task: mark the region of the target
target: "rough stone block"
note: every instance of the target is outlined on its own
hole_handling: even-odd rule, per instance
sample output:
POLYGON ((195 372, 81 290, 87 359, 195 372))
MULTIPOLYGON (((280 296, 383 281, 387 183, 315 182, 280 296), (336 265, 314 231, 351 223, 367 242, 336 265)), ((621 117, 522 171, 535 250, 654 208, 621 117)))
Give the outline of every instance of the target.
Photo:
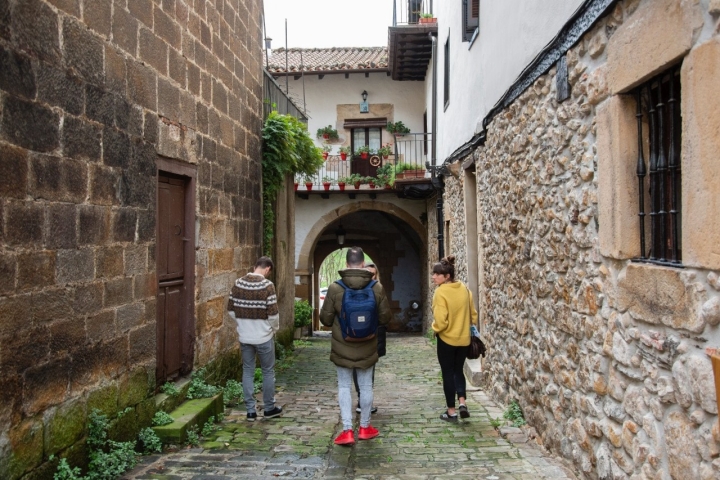
POLYGON ((173 48, 169 48, 168 53, 168 59, 169 75, 173 80, 179 84, 181 89, 184 89, 186 85, 186 74, 187 62, 185 58, 173 48))
POLYGON ((187 87, 190 92, 195 96, 200 96, 200 69, 195 65, 187 61, 187 87))
POLYGON ((17 271, 17 261, 15 255, 11 254, 0 254, 0 295, 4 295, 12 292, 15 290, 15 286, 17 271))
POLYGON ((61 10, 75 17, 80 17, 80 4, 79 0, 48 0, 48 2, 56 7, 61 10))
POLYGON ((96 342, 105 341, 116 336, 115 317, 115 310, 106 310, 87 318, 86 325, 86 329, 89 342, 96 342))
POLYGON ((101 129, 97 126, 93 124, 76 117, 66 115, 63 122, 62 133, 63 155, 66 157, 91 161, 97 161, 101 159, 101 129))
POLYGON ((626 91, 659 72, 686 54, 692 46, 694 35, 703 25, 701 7, 696 0, 657 0, 652 2, 645 2, 618 28, 608 42, 607 52, 608 84, 612 94, 626 91))
POLYGON ((144 126, 144 138, 148 143, 155 144, 158 142, 160 120, 156 114, 148 111, 145 115, 144 126))
POLYGON ((54 454, 63 449, 68 447, 80 439, 85 430, 86 416, 85 405, 83 401, 75 401, 58 408, 51 417, 46 420, 45 435, 45 449, 48 454, 54 454))
MULTIPOLYGON (((118 330, 124 333, 133 328, 142 324, 144 316, 144 305, 141 303, 132 303, 134 304, 122 305, 117 310, 116 319, 116 323, 118 330)), ((131 340, 131 347, 133 343, 131 340)), ((153 349, 153 354, 155 353, 153 349)))
POLYGON ((61 108, 66 112, 75 115, 82 115, 84 108, 84 83, 77 77, 68 72, 63 71, 45 63, 39 63, 36 68, 38 97, 39 101, 53 106, 57 106, 61 108))
POLYGON ((141 59, 153 67, 159 73, 166 76, 168 72, 168 47, 167 43, 147 29, 141 27, 140 32, 139 54, 141 59))
POLYGON ((132 56, 136 56, 137 52, 137 38, 138 22, 134 15, 121 7, 116 5, 113 12, 112 23, 112 33, 114 42, 118 44, 121 48, 127 52, 132 56))
POLYGON ((59 25, 58 14, 42 0, 27 0, 16 4, 12 10, 11 23, 12 32, 18 47, 35 57, 52 62, 58 62, 60 58, 59 25))
POLYGON ((9 478, 20 478, 24 473, 33 469, 39 465, 43 459, 43 423, 41 419, 25 420, 15 425, 9 430, 8 435, 12 456, 7 459, 8 463, 5 467, 5 471, 9 478))
MULTIPOLYGON (((119 407, 121 409, 138 404, 148 397, 152 392, 152 383, 150 377, 150 373, 145 368, 141 367, 135 369, 122 379, 120 384, 119 407)), ((154 378, 154 371, 151 376, 154 378)))
POLYGON ((26 194, 28 175, 28 163, 26 151, 9 145, 2 144, 0 147, 0 178, 0 197, 24 199, 26 194))
POLYGON ((103 135, 103 158, 106 165, 114 167, 128 168, 130 160, 130 137, 124 132, 111 128, 105 128, 103 135))
POLYGON ((119 276, 123 274, 124 267, 123 262, 123 248, 119 246, 109 246, 111 247, 98 248, 96 251, 96 261, 97 269, 96 274, 97 278, 111 278, 119 276))
POLYGON ((117 386, 115 383, 99 387, 91 391, 88 396, 87 407, 87 411, 91 412, 95 409, 99 410, 101 413, 110 417, 117 413, 117 400, 119 392, 117 386))
POLYGON ((125 248, 124 255, 125 275, 130 276, 147 273, 148 267, 147 249, 146 245, 131 245, 125 248))
POLYGON ((23 387, 23 410, 27 416, 33 416, 37 413, 44 410, 53 405, 57 405, 63 402, 68 392, 70 366, 67 357, 61 357, 49 362, 32 367, 25 372, 25 381, 23 387))
POLYGON ((121 52, 109 46, 105 46, 105 85, 109 90, 120 94, 124 94, 126 90, 126 68, 125 59, 121 52))
POLYGON ((94 0, 84 4, 83 13, 83 20, 88 27, 107 38, 110 37, 112 26, 112 0, 94 0))
POLYGON ((179 25, 169 16, 159 8, 154 8, 154 24, 153 28, 156 34, 163 39, 170 45, 181 45, 181 30, 179 25))
POLYGON ((215 416, 223 411, 222 393, 211 398, 195 399, 185 402, 169 414, 174 418, 174 422, 165 426, 153 427, 154 431, 164 442, 182 444, 186 441, 187 433, 188 429, 196 425, 199 427, 205 423, 210 416, 215 416))
POLYGON ((93 204, 100 205, 115 205, 119 204, 119 190, 121 174, 116 169, 99 166, 92 166, 90 169, 90 176, 91 180, 90 185, 90 199, 93 204))
POLYGON ((10 40, 11 27, 10 6, 9 2, 5 1, 5 2, 0 3, 0 38, 10 40))
POLYGON ((31 309, 32 300, 30 295, 17 295, 19 296, 7 297, 0 299, 0 337, 8 337, 16 335, 23 330, 27 328, 31 321, 31 317, 28 313, 31 309))
POLYGON ((219 328, 224 322, 226 307, 226 299, 223 297, 218 297, 202 304, 198 305, 197 310, 198 310, 197 327, 199 332, 207 332, 219 328))
POLYGON ((6 49, 0 46, 0 89, 12 94, 31 99, 35 97, 36 90, 35 77, 30 59, 23 55, 6 49))
POLYGON ((10 245, 37 246, 41 244, 43 236, 44 215, 42 206, 32 202, 17 202, 6 205, 4 215, 6 220, 5 231, 5 239, 10 245))
POLYGON ((598 109, 597 124, 598 168, 598 214, 601 227, 599 231, 600 250, 603 255, 618 259, 629 258, 639 255, 640 238, 639 233, 637 179, 635 172, 637 161, 637 130, 634 117, 635 103, 632 99, 622 96, 613 96, 598 109))
POLYGON ((212 274, 232 270, 233 254, 232 248, 225 248, 227 249, 215 250, 210 250, 209 252, 210 273, 212 274))
POLYGON ((89 281, 94 279, 95 273, 94 255, 93 250, 88 248, 77 250, 59 250, 57 254, 57 269, 56 276, 57 282, 61 284, 66 283, 89 281))
POLYGON ((122 180, 119 195, 121 204, 125 206, 142 207, 146 207, 153 204, 155 200, 155 177, 150 176, 128 170, 122 172, 122 180))
POLYGON ((134 102, 148 109, 155 111, 157 108, 157 76, 151 69, 139 63, 128 59, 126 63, 127 70, 128 92, 130 99, 134 102))
POLYGON ((18 255, 18 289, 36 289, 54 284, 56 263, 56 256, 54 251, 42 251, 38 252, 28 253, 18 255))
POLYGON ((66 18, 63 21, 63 40, 64 60, 66 65, 79 73, 81 77, 87 81, 101 86, 103 80, 104 47, 102 39, 94 34, 79 22, 66 18))
POLYGON ((50 325, 51 337, 50 345, 51 357, 61 356, 67 353, 71 355, 87 344, 87 338, 85 328, 85 321, 80 317, 75 317, 70 319, 55 322, 50 325))
POLYGON ((163 116, 176 122, 179 117, 180 95, 180 89, 165 79, 158 79, 158 113, 163 116))
POLYGON ((132 108, 130 104, 121 96, 115 96, 114 99, 113 111, 114 117, 114 123, 116 127, 122 130, 128 130, 131 116, 131 112, 132 108))
POLYGON ((128 8, 131 14, 151 29, 153 25, 153 2, 150 0, 129 0, 128 4, 128 8))
POLYGON ((77 247, 76 210, 76 206, 72 204, 51 204, 48 208, 48 227, 45 236, 45 246, 52 249, 59 248, 69 249, 77 247))
POLYGON ((121 279, 110 280, 105 283, 104 306, 109 307, 123 305, 131 302, 133 293, 132 284, 132 278, 119 278, 121 279))
POLYGON ((101 245, 108 239, 110 228, 110 210, 106 207, 87 205, 81 205, 77 207, 79 211, 78 234, 78 243, 81 245, 101 245))
POLYGON ((4 96, 2 108, 3 114, 0 126, 0 138, 25 148, 40 152, 49 152, 59 147, 59 117, 57 113, 37 103, 25 101, 13 96, 4 96))
POLYGON ((114 95, 102 89, 91 84, 87 84, 85 88, 86 104, 85 112, 87 117, 90 119, 108 126, 114 126, 114 109, 115 99, 114 95))
POLYGON ((682 122, 682 231, 682 261, 684 265, 710 269, 720 269, 720 246, 717 240, 720 236, 720 203, 717 196, 720 191, 720 177, 717 173, 717 153, 720 148, 720 102, 717 85, 720 74, 720 41, 717 37, 692 50, 683 64, 681 74, 682 96, 681 100, 682 122))
POLYGON ((141 327, 130 332, 129 335, 130 341, 129 360, 134 363, 145 362, 155 360, 157 348, 156 345, 156 325, 153 323, 141 327))
POLYGON ((660 324, 697 333, 703 330, 704 324, 698 314, 705 295, 699 284, 685 282, 682 276, 682 271, 676 269, 645 264, 630 264, 618 275, 617 286, 617 308, 621 311, 627 310, 632 318, 652 324, 660 324))
POLYGON ((155 237, 155 217, 156 215, 154 210, 140 210, 138 213, 138 223, 137 232, 138 242, 145 242, 153 240, 155 237))
POLYGON ((48 357, 51 334, 48 326, 32 326, 27 322, 23 329, 12 335, 4 337, 2 344, 3 349, 13 352, 13 355, 4 356, 0 362, 5 372, 15 372, 22 373, 27 369, 37 364, 39 359, 44 359, 48 357))
POLYGON ((195 145, 197 141, 197 137, 194 130, 183 126, 167 122, 160 122, 159 127, 159 137, 157 145, 157 153, 166 157, 181 159, 191 163, 198 163, 195 145))
POLYGON ((40 198, 52 201, 61 201, 79 203, 85 200, 87 188, 87 165, 83 162, 71 159, 65 159, 53 156, 36 154, 31 157, 30 168, 30 178, 29 193, 35 198, 40 198))
POLYGON ((157 278, 154 272, 149 274, 141 275, 137 275, 133 277, 134 285, 133 292, 135 300, 140 300, 150 298, 154 298, 157 294, 157 278))

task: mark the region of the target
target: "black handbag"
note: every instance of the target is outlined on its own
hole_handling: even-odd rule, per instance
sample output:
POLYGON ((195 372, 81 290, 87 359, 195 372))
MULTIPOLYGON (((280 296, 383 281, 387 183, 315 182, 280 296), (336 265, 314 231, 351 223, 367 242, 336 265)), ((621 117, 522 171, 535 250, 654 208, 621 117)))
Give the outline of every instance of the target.
POLYGON ((478 359, 480 356, 485 357, 486 349, 485 345, 480 338, 474 335, 471 335, 471 340, 470 345, 468 349, 467 356, 468 359, 478 359))

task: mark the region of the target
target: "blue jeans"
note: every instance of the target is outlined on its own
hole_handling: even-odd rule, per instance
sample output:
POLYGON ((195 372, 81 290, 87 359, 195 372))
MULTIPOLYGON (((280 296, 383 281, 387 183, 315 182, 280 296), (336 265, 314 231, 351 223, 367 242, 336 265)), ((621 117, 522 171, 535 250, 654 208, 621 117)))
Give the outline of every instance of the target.
POLYGON ((353 430, 352 415, 352 404, 351 389, 353 382, 353 371, 356 371, 358 383, 360 388, 360 394, 359 403, 361 408, 360 427, 367 427, 370 423, 371 410, 373 402, 373 387, 372 380, 374 368, 363 369, 355 368, 346 368, 337 366, 338 384, 338 398, 343 426, 343 430, 353 430))
POLYGON ((270 411, 274 409, 275 405, 275 375, 274 371, 275 357, 275 349, 274 338, 262 344, 256 345, 241 343, 241 349, 243 369, 242 381, 244 397, 247 411, 249 413, 256 413, 256 401, 254 395, 254 375, 256 363, 256 354, 259 358, 263 376, 263 403, 264 411, 270 411))

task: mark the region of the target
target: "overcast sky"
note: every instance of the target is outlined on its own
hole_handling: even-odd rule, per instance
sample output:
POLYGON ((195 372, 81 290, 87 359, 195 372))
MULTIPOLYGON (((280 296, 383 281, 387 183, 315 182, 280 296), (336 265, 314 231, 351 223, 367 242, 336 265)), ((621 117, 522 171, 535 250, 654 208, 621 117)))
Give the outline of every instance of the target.
POLYGON ((387 46, 388 28, 392 22, 393 0, 365 0, 358 2, 347 0, 265 0, 265 20, 267 33, 272 39, 272 49, 285 47, 285 19, 287 19, 288 47, 294 48, 363 47, 387 46))

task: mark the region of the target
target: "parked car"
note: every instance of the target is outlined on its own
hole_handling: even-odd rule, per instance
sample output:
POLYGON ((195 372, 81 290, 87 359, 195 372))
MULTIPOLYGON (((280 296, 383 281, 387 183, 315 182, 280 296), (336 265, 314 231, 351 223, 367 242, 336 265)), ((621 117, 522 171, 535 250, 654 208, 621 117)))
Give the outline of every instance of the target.
POLYGON ((322 308, 323 302, 327 293, 328 288, 324 287, 320 289, 319 300, 319 307, 317 308, 322 308))

